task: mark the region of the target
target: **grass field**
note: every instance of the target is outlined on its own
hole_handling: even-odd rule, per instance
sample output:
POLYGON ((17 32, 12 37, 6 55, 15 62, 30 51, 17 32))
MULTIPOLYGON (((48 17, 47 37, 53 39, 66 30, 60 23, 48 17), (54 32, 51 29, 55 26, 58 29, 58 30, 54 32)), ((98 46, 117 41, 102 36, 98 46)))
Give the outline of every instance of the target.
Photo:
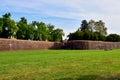
POLYGON ((101 50, 89 50, 91 51, 85 50, 40 50, 22 51, 10 51, 0 52, 0 80, 120 80, 120 49, 116 49, 114 50, 107 51, 101 50))

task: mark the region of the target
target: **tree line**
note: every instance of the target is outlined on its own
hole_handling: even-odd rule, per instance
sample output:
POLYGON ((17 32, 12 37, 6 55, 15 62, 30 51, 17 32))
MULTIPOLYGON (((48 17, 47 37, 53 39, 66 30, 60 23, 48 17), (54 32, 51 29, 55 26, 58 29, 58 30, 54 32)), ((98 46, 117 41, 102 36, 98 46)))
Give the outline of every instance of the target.
POLYGON ((32 21, 33 22, 28 24, 27 19, 25 17, 21 17, 20 20, 21 21, 16 22, 12 19, 11 18, 11 14, 9 13, 7 13, 3 15, 2 16, 0 19, 0 38, 14 38, 28 40, 39 40, 46 41, 44 40, 53 41, 60 41, 62 40, 62 36, 64 36, 64 34, 63 29, 58 28, 56 29, 55 30, 55 26, 51 24, 45 24, 44 22, 32 21))
MULTIPOLYGON (((2 17, 0 17, 0 38, 14 38, 28 40, 37 40, 46 41, 44 40, 53 41, 62 41, 62 38, 64 35, 63 29, 58 28, 56 29, 55 30, 55 26, 51 24, 45 24, 44 22, 34 21, 30 22, 32 23, 28 23, 26 18, 25 17, 21 17, 19 21, 17 22, 16 22, 12 19, 11 18, 11 14, 9 13, 5 13, 7 14, 2 15, 2 17)), ((74 32, 69 34, 68 36, 68 40, 90 40, 101 41, 105 41, 120 42, 120 35, 116 34, 111 34, 107 35, 107 27, 106 27, 104 22, 101 20, 97 21, 93 20, 88 21, 86 20, 82 20, 81 22, 81 26, 74 32)))
POLYGON ((104 22, 102 20, 96 21, 92 20, 88 21, 86 20, 82 20, 81 24, 82 25, 78 28, 79 29, 74 32, 69 34, 68 36, 69 40, 88 40, 103 41, 109 41, 116 42, 120 42, 120 35, 116 34, 111 34, 107 35, 107 27, 106 27, 104 22))

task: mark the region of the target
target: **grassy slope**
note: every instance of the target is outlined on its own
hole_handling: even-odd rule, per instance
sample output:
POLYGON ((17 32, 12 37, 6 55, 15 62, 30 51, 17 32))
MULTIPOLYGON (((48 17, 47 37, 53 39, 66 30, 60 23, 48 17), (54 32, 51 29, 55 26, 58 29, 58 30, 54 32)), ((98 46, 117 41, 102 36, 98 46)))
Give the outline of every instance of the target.
POLYGON ((96 51, 90 50, 92 51, 82 50, 84 51, 78 50, 45 50, 47 51, 41 50, 42 51, 35 50, 37 51, 18 51, 4 52, 0 52, 0 80, 41 80, 104 80, 108 79, 109 80, 120 79, 120 50, 102 51, 96 51))

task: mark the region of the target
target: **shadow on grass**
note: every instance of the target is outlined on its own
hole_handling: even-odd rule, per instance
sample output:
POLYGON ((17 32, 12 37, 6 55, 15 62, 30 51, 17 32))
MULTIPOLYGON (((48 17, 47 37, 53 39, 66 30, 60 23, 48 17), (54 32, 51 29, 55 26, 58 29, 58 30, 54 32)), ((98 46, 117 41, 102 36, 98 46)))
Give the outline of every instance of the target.
POLYGON ((96 75, 84 75, 86 76, 81 76, 78 78, 71 78, 73 77, 69 78, 65 78, 55 79, 56 80, 120 80, 120 76, 116 76, 106 77, 106 78, 96 75))

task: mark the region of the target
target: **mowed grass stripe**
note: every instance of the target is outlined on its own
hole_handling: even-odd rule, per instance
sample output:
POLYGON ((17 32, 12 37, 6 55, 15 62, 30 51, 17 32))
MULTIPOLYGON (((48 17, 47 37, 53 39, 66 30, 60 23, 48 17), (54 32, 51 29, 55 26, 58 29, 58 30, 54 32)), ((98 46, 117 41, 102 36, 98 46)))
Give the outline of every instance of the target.
POLYGON ((116 49, 114 50, 107 51, 101 50, 39 50, 21 51, 10 51, 0 52, 0 80, 97 80, 105 80, 109 79, 113 80, 116 79, 120 79, 120 49, 116 49))

